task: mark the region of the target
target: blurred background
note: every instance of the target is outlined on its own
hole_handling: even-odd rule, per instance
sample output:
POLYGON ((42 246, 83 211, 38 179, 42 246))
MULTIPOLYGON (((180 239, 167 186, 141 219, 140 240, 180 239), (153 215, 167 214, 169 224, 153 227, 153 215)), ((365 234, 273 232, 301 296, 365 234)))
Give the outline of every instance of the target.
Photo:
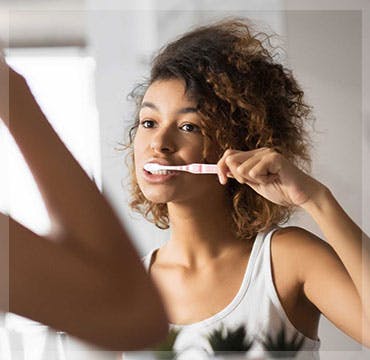
MULTIPOLYGON (((293 72, 302 86, 317 118, 313 140, 313 176, 328 186, 349 215, 365 232, 370 233, 370 212, 369 117, 369 106, 362 100, 369 94, 368 47, 370 18, 368 1, 285 1, 281 0, 251 1, 225 1, 194 0, 180 1, 138 0, 128 5, 125 1, 71 0, 0 0, 0 39, 5 43, 7 62, 26 77, 40 105, 58 134, 97 186, 110 200, 133 239, 140 254, 144 255, 167 240, 170 232, 158 229, 128 209, 128 175, 120 145, 126 139, 127 129, 133 120, 133 105, 126 98, 131 89, 148 74, 150 61, 154 52, 167 42, 195 26, 228 16, 248 17, 260 30, 278 33, 279 43, 285 51, 281 53, 281 59, 293 72)), ((4 127, 0 123, 0 211, 9 213, 20 222, 39 234, 47 234, 50 224, 47 212, 32 176, 18 149, 4 127)), ((22 359, 64 359, 66 338, 63 334, 52 333, 43 326, 12 314, 5 314, 1 320, 13 336, 0 332, 0 356, 10 356, 10 348, 17 348, 22 359)), ((361 358, 366 351, 322 317, 319 332, 322 359, 361 358)), ((317 226, 305 213, 299 212, 284 226, 293 225, 302 226, 324 239, 317 226)))

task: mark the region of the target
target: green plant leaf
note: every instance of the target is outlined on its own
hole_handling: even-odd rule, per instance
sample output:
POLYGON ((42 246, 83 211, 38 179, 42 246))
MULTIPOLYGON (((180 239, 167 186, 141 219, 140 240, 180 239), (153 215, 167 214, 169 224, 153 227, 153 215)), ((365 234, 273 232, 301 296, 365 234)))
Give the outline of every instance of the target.
POLYGON ((290 340, 287 339, 285 326, 283 323, 280 329, 275 338, 270 335, 266 335, 265 340, 259 339, 265 351, 269 352, 269 355, 274 358, 290 357, 294 357, 298 351, 302 348, 303 343, 305 339, 297 331, 290 340))
POLYGON ((211 346, 214 352, 228 352, 232 351, 247 352, 252 346, 254 341, 249 341, 246 337, 246 331, 245 326, 241 325, 234 330, 229 329, 225 329, 224 325, 222 322, 220 328, 215 330, 206 337, 211 346))

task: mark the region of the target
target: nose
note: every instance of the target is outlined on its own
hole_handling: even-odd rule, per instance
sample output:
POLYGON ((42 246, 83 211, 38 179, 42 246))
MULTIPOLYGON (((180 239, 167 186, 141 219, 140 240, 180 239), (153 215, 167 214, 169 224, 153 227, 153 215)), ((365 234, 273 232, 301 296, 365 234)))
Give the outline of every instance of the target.
POLYGON ((173 137, 170 132, 170 129, 163 129, 156 131, 151 140, 150 145, 151 149, 156 153, 171 153, 175 151, 175 146, 173 137))

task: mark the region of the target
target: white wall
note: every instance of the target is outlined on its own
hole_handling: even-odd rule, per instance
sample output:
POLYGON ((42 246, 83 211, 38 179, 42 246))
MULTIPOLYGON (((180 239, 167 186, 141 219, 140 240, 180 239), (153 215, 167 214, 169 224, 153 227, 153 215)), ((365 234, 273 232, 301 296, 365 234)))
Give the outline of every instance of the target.
MULTIPOLYGON (((362 14, 358 11, 326 11, 292 11, 287 13, 288 52, 291 65, 305 90, 309 101, 314 107, 317 120, 316 128, 317 132, 313 137, 317 145, 313 154, 313 175, 330 188, 341 205, 358 225, 362 226, 363 201, 362 154, 362 48, 362 14)), ((321 350, 361 350, 360 346, 330 324, 326 319, 322 318, 318 335, 324 339, 321 350)), ((292 222, 300 224, 323 238, 322 232, 307 214, 301 213, 292 222)), ((333 354, 327 352, 324 358, 332 358, 333 354)))

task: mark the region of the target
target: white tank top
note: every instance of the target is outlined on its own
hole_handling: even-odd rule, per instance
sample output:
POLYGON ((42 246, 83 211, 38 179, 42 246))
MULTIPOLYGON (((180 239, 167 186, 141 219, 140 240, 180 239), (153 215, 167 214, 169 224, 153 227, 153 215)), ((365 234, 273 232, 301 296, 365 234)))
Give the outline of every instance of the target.
MULTIPOLYGON (((266 231, 258 233, 254 242, 244 277, 239 290, 233 299, 223 310, 208 318, 198 322, 187 325, 178 325, 170 324, 170 328, 181 330, 174 345, 175 350, 183 356, 179 358, 202 359, 201 354, 206 352, 213 353, 206 338, 207 334, 220 327, 222 322, 226 328, 233 329, 243 324, 246 329, 247 338, 263 337, 265 333, 275 339, 278 331, 284 324, 286 331, 286 336, 289 340, 297 333, 305 339, 300 352, 296 355, 295 359, 304 360, 319 359, 318 350, 320 346, 320 339, 314 340, 305 336, 295 328, 288 318, 279 300, 273 281, 271 267, 271 253, 270 249, 271 235, 280 227, 273 227, 266 231)), ((263 356, 264 352, 261 344, 256 340, 248 353, 251 358, 263 356)), ((149 271, 153 253, 158 249, 154 249, 142 259, 145 268, 149 271)))

